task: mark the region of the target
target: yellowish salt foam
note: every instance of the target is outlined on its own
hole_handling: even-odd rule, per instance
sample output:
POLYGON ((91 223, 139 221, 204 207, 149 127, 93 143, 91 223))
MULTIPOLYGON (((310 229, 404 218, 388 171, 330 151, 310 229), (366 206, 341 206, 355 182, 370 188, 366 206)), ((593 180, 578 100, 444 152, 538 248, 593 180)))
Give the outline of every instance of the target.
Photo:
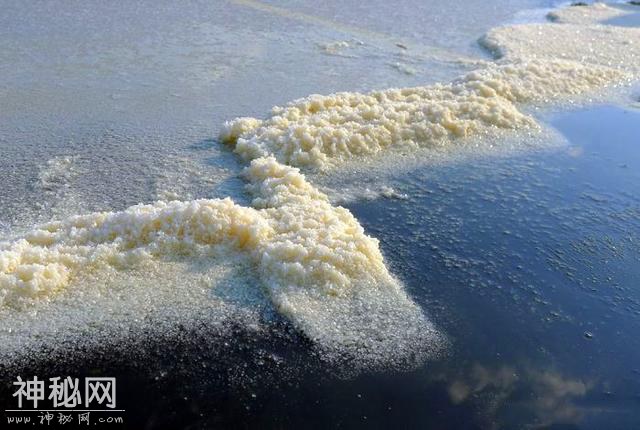
POLYGON ((365 94, 355 93, 338 93, 327 96, 314 95, 292 102, 283 108, 275 107, 270 117, 263 121, 252 118, 242 118, 226 123, 221 135, 223 141, 234 146, 236 152, 246 161, 273 153, 281 162, 293 165, 325 168, 338 161, 375 154, 391 147, 410 147, 445 145, 460 138, 490 133, 492 129, 534 129, 538 126, 535 120, 518 109, 518 104, 559 98, 579 94, 592 89, 623 82, 629 75, 616 69, 561 60, 520 60, 511 63, 495 65, 473 72, 450 84, 380 91, 365 94))
POLYGON ((616 15, 618 11, 600 4, 589 7, 574 7, 555 13, 557 23, 513 25, 492 30, 483 40, 483 44, 503 59, 471 73, 451 83, 421 87, 375 91, 366 94, 345 92, 325 96, 313 95, 292 102, 283 107, 274 107, 269 117, 264 120, 253 118, 241 118, 225 123, 220 135, 221 140, 233 146, 236 151, 245 161, 272 154, 282 163, 323 169, 344 160, 374 155, 393 147, 412 148, 450 144, 461 138, 489 134, 497 129, 518 130, 538 128, 536 121, 521 111, 522 105, 560 100, 609 86, 629 82, 640 70, 640 29, 598 25, 597 19, 616 15))
POLYGON ((290 319, 322 348, 333 353, 348 352, 377 361, 392 350, 400 351, 435 338, 436 334, 420 310, 406 295, 400 285, 387 270, 377 240, 366 235, 357 220, 344 208, 331 206, 326 196, 309 184, 297 169, 280 164, 272 157, 255 159, 245 171, 253 201, 253 207, 242 207, 229 199, 161 202, 150 205, 138 205, 121 212, 95 213, 39 226, 20 240, 2 244, 0 248, 0 295, 3 306, 18 307, 47 298, 68 285, 80 273, 107 267, 126 268, 155 257, 195 253, 202 246, 224 245, 247 255, 253 263, 265 290, 279 312, 290 319))

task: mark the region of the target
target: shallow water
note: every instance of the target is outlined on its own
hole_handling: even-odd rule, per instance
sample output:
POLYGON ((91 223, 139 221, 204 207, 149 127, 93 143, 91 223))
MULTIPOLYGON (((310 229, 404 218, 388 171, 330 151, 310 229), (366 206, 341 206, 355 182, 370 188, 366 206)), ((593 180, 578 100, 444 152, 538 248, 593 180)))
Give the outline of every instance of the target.
MULTIPOLYGON (((494 157, 475 155, 383 177, 394 194, 346 204, 369 234, 379 239, 389 267, 450 343, 447 353, 413 371, 351 374, 328 365, 310 342, 271 309, 242 262, 233 262, 234 270, 207 266, 207 259, 163 262, 159 268, 112 274, 103 288, 83 293, 90 303, 79 322, 94 325, 101 314, 127 342, 114 346, 108 329, 97 333, 95 343, 72 345, 68 356, 63 345, 50 358, 18 364, 28 374, 117 375, 128 428, 225 427, 361 427, 498 428, 544 428, 625 429, 640 426, 640 340, 635 335, 640 327, 640 196, 640 150, 635 147, 640 131, 640 112, 631 108, 597 106, 574 112, 546 114, 541 118, 565 135, 569 146, 494 157), (143 305, 130 307, 164 321, 152 330, 123 311, 100 314, 100 299, 115 307, 133 299, 143 305), (171 286, 183 280, 184 298, 176 303, 171 286), (246 298, 235 292, 238 284, 252 287, 246 298), (222 284, 212 293, 191 286, 222 284)), ((240 204, 249 201, 237 176, 243 164, 213 138, 223 121, 238 116, 263 116, 271 106, 313 93, 420 85, 449 80, 489 57, 475 41, 489 29, 503 23, 540 21, 551 2, 408 2, 392 7, 385 2, 363 5, 340 2, 316 4, 242 1, 138 4, 125 7, 100 3, 47 2, 26 9, 17 2, 1 2, 6 13, 0 17, 0 183, 0 235, 10 238, 42 221, 97 210, 118 210, 139 202, 232 196, 240 204)), ((53 334, 78 322, 70 316, 65 325, 48 327, 45 319, 32 329, 53 334)), ((2 381, 12 381, 15 370, 0 364, 2 381)), ((609 22, 614 25, 634 25, 631 15, 609 22)), ((11 403, 9 386, 2 385, 2 403, 11 403)))
POLYGON ((366 228, 381 239, 386 254, 415 297, 420 297, 425 307, 439 312, 434 318, 453 339, 455 357, 446 363, 455 377, 448 376, 450 398, 459 405, 481 410, 491 403, 488 419, 515 429, 530 424, 574 423, 579 428, 601 428, 606 423, 614 428, 631 428, 639 423, 640 375, 638 367, 640 348, 635 332, 640 328, 639 252, 640 236, 638 186, 640 112, 605 106, 557 116, 552 122, 569 140, 570 146, 550 153, 496 160, 478 160, 420 172, 399 180, 395 188, 411 197, 407 201, 391 203, 374 202, 350 206, 366 228))
POLYGON ((640 26, 640 5, 624 4, 624 3, 618 6, 623 10, 628 12, 630 14, 606 20, 604 23, 608 25, 620 26, 631 27, 636 27, 640 26))

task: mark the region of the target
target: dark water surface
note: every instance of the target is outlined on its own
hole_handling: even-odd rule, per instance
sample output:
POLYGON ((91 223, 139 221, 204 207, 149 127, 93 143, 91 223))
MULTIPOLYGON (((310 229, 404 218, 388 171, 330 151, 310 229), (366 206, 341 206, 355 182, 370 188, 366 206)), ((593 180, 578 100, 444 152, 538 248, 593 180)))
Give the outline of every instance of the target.
MULTIPOLYGON (((640 112, 605 106, 561 115, 551 122, 571 141, 566 148, 502 158, 477 158, 451 165, 426 168, 396 180, 399 191, 410 196, 408 200, 382 200, 358 202, 349 206, 370 234, 379 238, 392 271, 404 281, 410 293, 452 343, 448 355, 415 371, 361 375, 355 378, 339 378, 313 354, 309 345, 284 322, 277 322, 268 336, 252 334, 242 327, 230 329, 228 339, 210 339, 205 328, 185 332, 182 338, 143 340, 147 356, 133 361, 126 351, 89 351, 83 358, 32 364, 23 374, 109 375, 118 377, 118 406, 125 409, 125 428, 352 428, 509 429, 532 428, 575 429, 640 429, 640 211, 640 112)), ((0 391, 3 405, 12 402, 10 385, 0 391)))
MULTIPOLYGON (((368 230, 381 239, 386 256, 391 260, 392 270, 403 278, 414 297, 421 301, 443 330, 451 336, 454 348, 444 367, 450 402, 443 409, 461 408, 477 412, 475 423, 484 428, 546 427, 595 429, 604 428, 640 428, 640 271, 640 113, 612 107, 599 107, 580 112, 563 114, 552 123, 571 141, 569 149, 497 160, 477 160, 410 175, 401 191, 411 196, 410 201, 385 205, 370 201, 350 207, 368 230)), ((434 378, 433 370, 427 367, 421 374, 424 379, 434 378)), ((425 403, 422 408, 438 413, 425 403)))

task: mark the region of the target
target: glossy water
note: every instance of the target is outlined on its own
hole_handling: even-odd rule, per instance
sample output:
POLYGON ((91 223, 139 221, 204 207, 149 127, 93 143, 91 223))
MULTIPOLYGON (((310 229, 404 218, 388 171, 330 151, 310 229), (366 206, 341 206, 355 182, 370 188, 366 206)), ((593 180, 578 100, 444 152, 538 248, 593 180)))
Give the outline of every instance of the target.
MULTIPOLYGON (((534 428, 626 429, 640 427, 640 254, 640 113, 636 110, 604 106, 556 115, 548 121, 570 141, 566 148, 496 158, 479 156, 423 168, 389 180, 407 200, 377 199, 348 205, 370 234, 379 238, 390 267, 452 344, 446 356, 409 373, 365 374, 349 379, 340 378, 316 357, 307 342, 277 317, 264 334, 243 327, 229 327, 228 336, 211 338, 205 317, 197 329, 178 327, 178 335, 135 339, 150 355, 140 362, 118 351, 88 351, 86 356, 28 364, 29 374, 117 375, 129 428, 285 427, 534 428)), ((0 232, 10 236, 38 221, 96 209, 118 209, 173 193, 181 197, 242 196, 236 159, 212 140, 223 120, 242 115, 262 115, 273 105, 312 93, 413 85, 446 80, 468 69, 468 60, 487 56, 474 43, 490 27, 509 21, 536 19, 549 2, 525 1, 512 2, 405 2, 394 8, 386 2, 295 3, 215 2, 118 4, 99 2, 45 2, 26 7, 20 2, 1 2, 0 29, 0 232), (325 47, 335 41, 347 41, 349 48, 335 52, 325 47)), ((11 397, 6 384, 14 378, 2 372, 2 400, 11 397)))
POLYGON ((416 173, 399 180, 398 189, 412 197, 407 202, 388 204, 377 202, 351 206, 370 232, 380 237, 393 266, 428 309, 438 309, 437 320, 451 336, 455 351, 443 370, 445 375, 433 376, 433 369, 425 369, 424 379, 442 379, 451 402, 445 407, 478 410, 481 428, 491 423, 513 429, 529 425, 571 424, 577 428, 632 428, 640 422, 640 342, 635 334, 640 328, 640 196, 637 191, 640 184, 639 112, 610 107, 599 107, 580 112, 561 115, 552 121, 570 141, 570 147, 549 153, 514 157, 503 160, 477 160, 416 173))

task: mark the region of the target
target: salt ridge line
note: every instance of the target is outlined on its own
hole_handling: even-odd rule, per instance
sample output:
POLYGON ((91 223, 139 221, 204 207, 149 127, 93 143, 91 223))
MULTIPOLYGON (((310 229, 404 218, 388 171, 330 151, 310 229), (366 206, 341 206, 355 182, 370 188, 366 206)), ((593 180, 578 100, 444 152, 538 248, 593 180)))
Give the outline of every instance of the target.
POLYGON ((0 244, 0 297, 2 306, 18 308, 49 299, 69 284, 78 273, 95 270, 106 265, 122 268, 132 266, 146 259, 194 253, 202 246, 225 246, 232 252, 246 253, 253 262, 267 294, 281 314, 287 317, 325 352, 337 356, 358 357, 360 362, 381 363, 399 357, 420 356, 419 351, 436 351, 438 335, 421 311, 407 296, 400 284, 388 272, 376 239, 369 237, 348 210, 330 205, 327 197, 309 184, 297 169, 283 165, 270 157, 255 160, 244 170, 255 208, 239 206, 229 199, 161 202, 150 205, 138 205, 121 212, 95 213, 41 225, 20 240, 0 244))
MULTIPOLYGON (((136 263, 139 259, 179 251, 186 252, 190 246, 226 243, 240 250, 262 250, 279 230, 289 239, 281 243, 292 244, 296 233, 305 232, 301 224, 288 224, 298 219, 289 216, 296 206, 310 206, 309 213, 319 210, 322 216, 335 213, 339 218, 330 218, 330 227, 343 224, 348 227, 348 232, 340 232, 344 240, 355 239, 369 258, 364 259, 381 269, 382 255, 375 251, 377 242, 363 235, 363 230, 345 209, 331 207, 326 196, 315 189, 295 169, 280 165, 272 159, 258 159, 250 165, 245 175, 250 182, 255 206, 264 210, 239 206, 230 199, 160 202, 150 205, 137 205, 120 212, 104 212, 72 217, 63 221, 54 221, 35 228, 22 239, 0 244, 0 283, 4 305, 16 304, 22 298, 36 298, 46 296, 65 286, 75 270, 83 266, 104 264, 122 267, 136 263)), ((336 286, 347 284, 349 278, 334 274, 326 279, 336 286)), ((309 253, 294 254, 279 249, 278 253, 283 260, 302 254, 313 260, 309 253)), ((333 259, 337 265, 345 258, 326 254, 324 260, 333 259)), ((314 273, 329 267, 320 265, 314 273)), ((264 256, 267 261, 272 256, 264 256)), ((312 278, 319 280, 321 275, 312 278)), ((327 250, 335 247, 333 243, 327 250)))
POLYGON ((98 269, 103 265, 122 267, 131 266, 142 259, 174 252, 187 252, 188 248, 198 245, 227 243, 240 249, 257 240, 256 236, 267 234, 268 230, 261 217, 256 216, 254 209, 237 206, 229 199, 219 200, 198 200, 190 202, 158 202, 152 205, 137 205, 120 212, 103 212, 71 217, 65 220, 52 222, 37 227, 20 240, 0 243, 0 305, 18 307, 42 298, 49 298, 71 282, 74 273, 83 270, 98 269))
POLYGON ((286 164, 323 169, 337 162, 363 156, 373 155, 391 147, 417 148, 427 146, 448 145, 457 139, 491 133, 495 129, 519 130, 539 128, 535 120, 518 109, 517 103, 542 102, 583 93, 589 90, 623 82, 629 78, 628 74, 614 69, 560 60, 531 60, 491 66, 471 73, 453 83, 421 87, 375 91, 367 94, 342 92, 326 96, 314 95, 290 103, 283 108, 275 107, 270 117, 263 121, 253 118, 241 118, 225 123, 220 135, 222 141, 233 146, 236 152, 246 161, 273 153, 278 160, 286 164))
MULTIPOLYGON (((281 162, 296 166, 323 169, 345 160, 373 155, 392 147, 415 148, 429 146, 448 145, 461 138, 494 134, 496 130, 534 130, 539 127, 535 120, 519 110, 519 105, 531 103, 548 103, 606 87, 630 82, 640 71, 640 29, 584 24, 547 23, 514 25, 493 29, 481 42, 503 60, 470 73, 451 83, 412 88, 392 89, 367 93, 343 92, 325 96, 313 95, 291 102, 283 107, 274 107, 268 119, 240 118, 224 123, 219 139, 232 146, 243 159, 248 160, 272 154, 281 162), (567 39, 575 42, 567 45, 567 39)), ((592 21, 601 16, 601 6, 595 6, 592 21)))

